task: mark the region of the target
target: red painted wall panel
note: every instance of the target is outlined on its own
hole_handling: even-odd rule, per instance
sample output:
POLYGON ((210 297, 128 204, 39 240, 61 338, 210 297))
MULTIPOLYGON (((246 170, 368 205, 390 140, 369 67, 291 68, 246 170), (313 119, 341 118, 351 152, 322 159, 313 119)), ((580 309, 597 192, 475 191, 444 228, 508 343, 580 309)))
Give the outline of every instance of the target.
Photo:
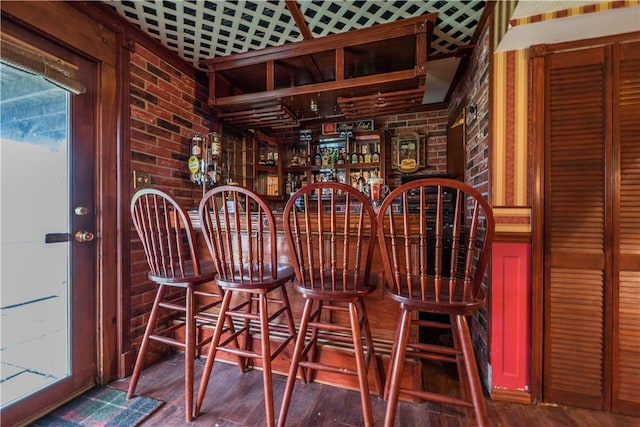
POLYGON ((530 243, 499 243, 494 244, 492 252, 491 307, 492 316, 491 331, 492 390, 500 389, 529 391, 530 379, 530 333, 531 247, 530 243))

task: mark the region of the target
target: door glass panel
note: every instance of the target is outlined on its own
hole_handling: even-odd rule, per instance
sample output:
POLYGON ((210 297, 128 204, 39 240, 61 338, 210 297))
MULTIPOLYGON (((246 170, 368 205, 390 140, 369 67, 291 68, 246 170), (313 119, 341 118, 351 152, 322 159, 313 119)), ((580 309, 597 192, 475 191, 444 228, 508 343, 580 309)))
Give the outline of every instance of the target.
POLYGON ((3 406, 70 375, 70 325, 69 240, 69 192, 68 165, 69 93, 37 76, 0 64, 1 87, 0 98, 1 188, 0 237, 1 241, 0 264, 1 275, 0 310, 2 324, 0 353, 2 394, 0 399, 3 406))

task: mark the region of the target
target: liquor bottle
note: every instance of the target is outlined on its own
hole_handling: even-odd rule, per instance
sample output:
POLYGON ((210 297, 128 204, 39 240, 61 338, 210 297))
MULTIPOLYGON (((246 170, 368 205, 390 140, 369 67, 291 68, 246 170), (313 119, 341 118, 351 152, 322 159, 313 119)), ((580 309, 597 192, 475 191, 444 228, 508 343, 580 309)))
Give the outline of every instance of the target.
POLYGON ((299 155, 300 165, 302 166, 306 166, 308 163, 308 157, 306 148, 301 148, 300 151, 300 157, 299 155))
POLYGON ((329 149, 325 148, 322 151, 322 163, 321 161, 322 166, 327 166, 329 165, 330 155, 329 149))
POLYGON ((357 178, 356 185, 356 189, 357 187, 358 191, 363 192, 365 191, 365 187, 366 181, 363 176, 363 172, 361 168, 359 177, 357 178))
POLYGON ((372 159, 371 152, 368 145, 366 144, 364 145, 363 146, 363 152, 364 162, 367 163, 371 163, 372 159))
POLYGON ((373 163, 377 163, 380 161, 379 144, 375 144, 374 149, 374 151, 372 155, 372 161, 373 163))
POLYGON ((351 155, 351 163, 353 164, 357 164, 359 159, 359 157, 357 151, 354 149, 351 155))
POLYGON ((320 166, 322 163, 322 156, 320 152, 320 148, 318 145, 316 148, 316 152, 314 156, 314 165, 320 166))
POLYGON ((288 173, 285 186, 285 194, 287 195, 292 193, 293 191, 292 185, 293 183, 292 174, 290 173, 288 173))

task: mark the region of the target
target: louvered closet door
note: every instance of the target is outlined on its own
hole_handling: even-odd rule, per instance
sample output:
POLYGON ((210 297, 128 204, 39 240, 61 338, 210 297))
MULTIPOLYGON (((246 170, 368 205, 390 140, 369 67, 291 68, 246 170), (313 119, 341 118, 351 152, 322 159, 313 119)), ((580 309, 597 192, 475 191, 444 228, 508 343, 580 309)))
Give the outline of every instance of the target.
POLYGON ((619 55, 620 59, 619 73, 616 69, 614 83, 614 128, 618 129, 614 140, 619 140, 619 148, 615 154, 616 164, 619 164, 619 180, 615 200, 617 215, 614 219, 616 257, 614 257, 615 278, 614 289, 614 328, 613 367, 612 407, 614 412, 640 416, 640 43, 628 43, 620 46, 614 52, 614 58, 619 55))
POLYGON ((595 409, 604 409, 607 377, 605 343, 605 297, 610 279, 606 273, 611 258, 605 243, 605 235, 610 219, 606 213, 611 206, 610 195, 606 190, 606 176, 610 174, 605 160, 611 148, 611 139, 606 130, 607 120, 605 50, 601 48, 584 51, 552 54, 547 57, 546 116, 545 239, 545 270, 544 401, 574 405, 595 409))
POLYGON ((546 154, 545 165, 545 255, 543 398, 547 402, 573 405, 631 415, 640 416, 640 41, 548 55, 545 109, 546 154))

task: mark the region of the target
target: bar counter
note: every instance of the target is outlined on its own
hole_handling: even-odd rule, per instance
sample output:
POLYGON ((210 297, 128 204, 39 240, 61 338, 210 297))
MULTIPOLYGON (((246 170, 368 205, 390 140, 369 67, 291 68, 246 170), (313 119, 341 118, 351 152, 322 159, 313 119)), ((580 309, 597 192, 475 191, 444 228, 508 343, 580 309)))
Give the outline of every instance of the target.
MULTIPOLYGON (((366 298, 366 307, 377 354, 382 360, 385 371, 388 365, 397 321, 400 311, 398 304, 386 298, 383 289, 384 269, 379 249, 376 245, 374 252, 371 275, 372 279, 377 282, 377 290, 366 298)), ((332 358, 332 362, 347 367, 355 367, 355 360, 351 352, 347 351, 344 343, 326 342, 321 345, 318 353, 320 358, 332 358)), ((318 372, 315 381, 334 385, 354 390, 358 389, 357 377, 326 372, 318 372)), ((276 221, 278 259, 280 263, 291 265, 291 257, 284 233, 281 213, 274 213, 276 221)), ((200 230, 200 221, 196 211, 188 211, 196 233, 196 238, 199 254, 202 259, 212 259, 200 230)), ((304 304, 304 300, 291 283, 287 288, 294 320, 298 324, 301 317, 304 304)), ((405 377, 403 381, 413 382, 415 386, 419 387, 421 383, 421 362, 407 359, 405 369, 405 377)), ((280 354, 272 363, 273 371, 282 374, 287 375, 293 344, 280 354)), ((219 352, 217 357, 222 360, 234 362, 225 352, 219 352)), ((411 339, 418 340, 418 331, 416 327, 411 333, 411 339)), ((277 333, 273 333, 271 338, 274 346, 278 338, 277 333)), ((212 333, 212 328, 205 328, 203 333, 208 334, 212 333)), ((369 379, 373 390, 373 379, 370 372, 369 379)), ((255 338, 253 345, 259 345, 259 339, 255 338)), ((201 353, 206 354, 206 347, 201 353)), ((267 242, 266 247, 271 247, 267 242)), ((343 319, 348 323, 348 318, 343 319)))

